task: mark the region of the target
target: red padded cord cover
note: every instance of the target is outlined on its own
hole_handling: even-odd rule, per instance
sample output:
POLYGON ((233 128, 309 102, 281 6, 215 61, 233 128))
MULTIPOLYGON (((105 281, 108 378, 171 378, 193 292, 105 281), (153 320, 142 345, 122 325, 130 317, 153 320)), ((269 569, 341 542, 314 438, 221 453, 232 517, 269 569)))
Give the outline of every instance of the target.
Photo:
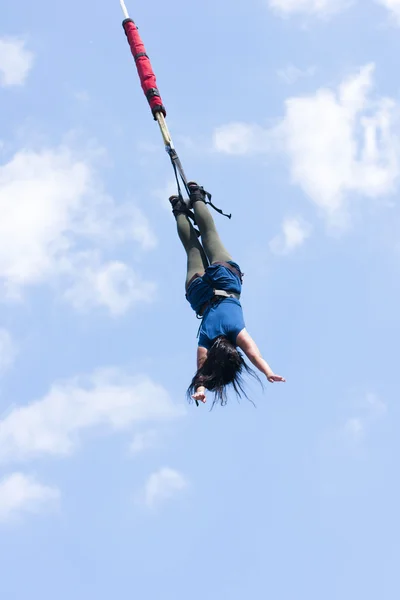
POLYGON ((166 113, 157 87, 156 78, 150 61, 146 53, 145 47, 135 24, 131 19, 126 19, 123 23, 123 27, 127 37, 133 57, 134 57, 142 88, 151 108, 153 115, 161 111, 165 117, 166 113))

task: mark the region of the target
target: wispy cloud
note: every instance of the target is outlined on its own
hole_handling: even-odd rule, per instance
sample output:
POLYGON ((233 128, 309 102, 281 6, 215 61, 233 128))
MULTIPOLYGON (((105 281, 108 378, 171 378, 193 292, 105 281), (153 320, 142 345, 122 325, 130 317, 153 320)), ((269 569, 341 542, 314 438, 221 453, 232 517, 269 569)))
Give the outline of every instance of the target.
MULTIPOLYGON (((323 18, 329 18, 339 13, 348 8, 352 5, 357 3, 362 4, 360 0, 267 0, 268 6, 279 15, 283 17, 288 17, 298 15, 306 15, 323 18)), ((373 0, 378 4, 386 8, 395 23, 400 26, 400 0, 373 0)))
POLYGON ((59 490, 53 487, 46 486, 36 481, 34 477, 29 476, 16 472, 4 478, 0 481, 0 522, 6 522, 14 519, 24 513, 36 513, 52 506, 59 500, 60 496, 59 490))
POLYGON ((129 450, 132 455, 136 455, 140 454, 145 451, 153 448, 157 445, 158 441, 158 434, 156 430, 147 430, 149 431, 140 432, 135 435, 130 445, 129 450))
POLYGON ((179 472, 170 468, 163 468, 149 476, 145 485, 144 492, 144 502, 149 508, 153 508, 166 501, 169 500, 186 489, 188 485, 186 478, 179 472))
POLYGON ((363 419, 356 417, 348 418, 343 427, 343 432, 347 437, 357 441, 364 437, 365 432, 365 428, 363 419))
POLYGON ((359 404, 357 413, 348 418, 341 429, 341 434, 347 439, 353 442, 360 442, 364 440, 376 422, 384 417, 387 413, 387 404, 375 394, 371 393, 368 393, 359 404))
POLYGON ((309 14, 324 17, 333 15, 348 7, 352 2, 352 0, 268 0, 269 7, 283 16, 288 16, 298 14, 309 14))
POLYGON ((0 374, 4 373, 7 369, 11 367, 16 357, 17 353, 17 347, 15 342, 13 338, 9 332, 4 329, 0 329, 0 374))
POLYGON ((79 102, 83 104, 86 104, 90 102, 90 94, 86 90, 83 90, 79 91, 75 91, 73 95, 75 99, 79 102))
POLYGON ((90 375, 55 384, 44 397, 25 406, 13 408, 5 418, 0 421, 0 462, 26 461, 43 455, 68 456, 76 449, 85 431, 98 427, 108 428, 111 432, 129 430, 136 424, 150 423, 177 418, 182 415, 183 409, 173 404, 166 390, 147 377, 136 377, 128 375, 116 369, 98 371, 90 375))
POLYGON ((291 64, 277 71, 278 77, 285 83, 289 85, 296 83, 299 79, 312 77, 316 72, 316 66, 311 66, 304 69, 301 69, 291 64))
POLYGON ((213 147, 215 151, 227 154, 241 156, 239 155, 251 154, 259 152, 265 152, 268 147, 268 136, 266 131, 261 127, 257 125, 240 122, 233 122, 221 126, 216 129, 213 135, 213 147))
POLYGON ((380 4, 388 10, 391 16, 392 16, 395 23, 400 26, 400 0, 374 0, 379 4, 380 4))
POLYGON ((286 218, 282 225, 282 233, 272 239, 269 245, 272 252, 276 254, 281 254, 283 255, 288 254, 301 246, 310 235, 311 231, 310 225, 302 219, 298 217, 293 217, 291 218, 286 218))
POLYGON ((4 87, 19 86, 24 84, 33 65, 34 61, 34 54, 26 48, 26 42, 21 39, 12 37, 4 38, 0 38, 0 85, 4 87))
POLYGON ((94 252, 75 256, 70 266, 72 282, 66 290, 64 296, 75 309, 86 312, 95 307, 104 307, 108 309, 111 315, 117 317, 122 315, 139 303, 151 303, 155 296, 156 284, 145 280, 129 266, 120 261, 102 262, 94 252))

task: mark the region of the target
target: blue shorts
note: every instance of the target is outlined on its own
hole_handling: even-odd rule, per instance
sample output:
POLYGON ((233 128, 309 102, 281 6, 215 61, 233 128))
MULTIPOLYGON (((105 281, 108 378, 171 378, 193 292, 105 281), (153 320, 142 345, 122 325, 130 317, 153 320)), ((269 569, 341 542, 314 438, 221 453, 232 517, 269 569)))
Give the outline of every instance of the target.
POLYGON ((214 289, 217 289, 235 293, 240 295, 242 288, 241 271, 239 265, 230 260, 228 264, 238 271, 238 275, 222 264, 216 263, 208 266, 205 271, 204 275, 195 277, 190 283, 186 293, 186 298, 195 312, 199 314, 203 306, 213 298, 214 294, 214 289))

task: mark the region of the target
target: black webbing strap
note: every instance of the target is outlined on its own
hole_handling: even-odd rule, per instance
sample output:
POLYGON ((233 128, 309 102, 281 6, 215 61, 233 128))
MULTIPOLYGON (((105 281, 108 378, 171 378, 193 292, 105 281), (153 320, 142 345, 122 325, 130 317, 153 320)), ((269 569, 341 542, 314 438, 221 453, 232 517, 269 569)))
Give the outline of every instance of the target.
MULTIPOLYGON (((179 180, 179 175, 189 197, 190 195, 190 191, 188 187, 187 179, 182 167, 180 160, 175 150, 167 145, 166 149, 170 157, 171 163, 173 167, 175 177, 177 185, 178 193, 179 197, 183 199, 181 187, 179 180)), ((224 216, 231 219, 232 215, 224 213, 224 212, 213 204, 211 200, 212 196, 209 192, 205 191, 204 188, 200 188, 206 196, 206 200, 205 203, 210 205, 215 211, 224 216)))
POLYGON ((154 97, 160 97, 160 94, 158 89, 156 88, 150 88, 145 94, 147 99, 149 100, 154 97))
MULTIPOLYGON (((183 183, 188 194, 189 192, 185 175, 183 169, 178 156, 175 150, 171 148, 167 149, 168 153, 170 157, 177 185, 178 195, 182 202, 184 202, 182 191, 179 179, 180 174, 183 183)), ((192 220, 194 225, 197 225, 195 217, 193 212, 188 209, 185 214, 192 220)))
POLYGON ((173 168, 176 181, 177 185, 178 193, 179 197, 183 199, 183 197, 179 177, 180 176, 183 184, 188 195, 189 195, 189 191, 186 177, 181 164, 178 156, 175 150, 170 147, 166 147, 167 151, 170 157, 171 163, 173 168))
POLYGON ((139 58, 144 57, 149 58, 146 52, 139 52, 141 53, 137 53, 134 57, 135 62, 137 62, 139 58))
POLYGON ((202 188, 200 188, 203 192, 205 195, 207 199, 205 202, 205 203, 210 205, 215 211, 224 216, 230 219, 231 219, 232 215, 233 214, 227 214, 213 204, 211 200, 212 196, 211 194, 202 188))

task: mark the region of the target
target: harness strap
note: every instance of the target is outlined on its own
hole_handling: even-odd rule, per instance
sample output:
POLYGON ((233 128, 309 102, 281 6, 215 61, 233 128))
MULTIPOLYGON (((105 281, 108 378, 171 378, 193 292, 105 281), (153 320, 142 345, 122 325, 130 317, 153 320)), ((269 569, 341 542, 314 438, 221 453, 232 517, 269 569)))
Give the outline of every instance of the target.
POLYGON ((200 187, 206 198, 205 203, 211 206, 215 211, 224 216, 230 219, 231 219, 232 215, 233 214, 229 214, 225 213, 220 209, 213 204, 211 200, 212 196, 211 193, 207 192, 203 187, 200 187))
POLYGON ((208 204, 217 212, 223 216, 227 217, 227 218, 231 219, 232 215, 231 213, 229 214, 225 213, 219 208, 214 205, 211 200, 211 194, 208 201, 206 201, 206 204, 208 204))
POLYGON ((227 268, 237 276, 238 276, 241 282, 242 284, 243 282, 243 276, 244 274, 240 272, 237 268, 230 264, 230 263, 222 261, 217 261, 212 264, 218 264, 223 266, 227 268))
MULTIPOLYGON (((196 314, 197 318, 203 320, 211 307, 215 304, 219 304, 224 298, 235 298, 238 300, 240 300, 241 295, 234 292, 230 292, 223 290, 213 289, 213 297, 200 308, 200 314, 196 314)), ((199 335, 201 324, 200 325, 198 335, 199 335)))
MULTIPOLYGON (((178 195, 183 198, 182 193, 179 177, 179 175, 181 179, 186 192, 190 197, 190 192, 187 180, 178 156, 174 148, 170 147, 167 147, 167 152, 169 155, 173 169, 177 185, 178 195)), ((212 195, 201 187, 206 197, 205 203, 210 205, 215 211, 224 216, 231 219, 232 215, 224 213, 224 212, 213 204, 211 200, 212 195)), ((194 223, 196 224, 195 218, 194 223)))
POLYGON ((241 295, 234 292, 228 292, 224 290, 213 289, 214 297, 216 297, 235 298, 239 300, 241 295))

